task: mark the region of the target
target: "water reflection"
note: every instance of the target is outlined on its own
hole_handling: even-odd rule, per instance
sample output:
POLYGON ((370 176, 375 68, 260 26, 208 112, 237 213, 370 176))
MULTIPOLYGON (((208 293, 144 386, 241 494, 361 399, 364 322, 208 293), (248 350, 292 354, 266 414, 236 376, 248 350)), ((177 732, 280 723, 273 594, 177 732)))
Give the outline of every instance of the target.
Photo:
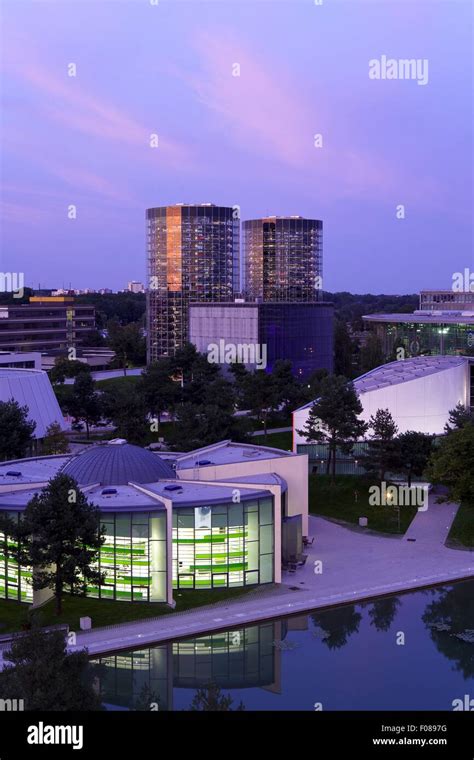
POLYGON ((111 709, 150 709, 150 703, 156 703, 159 710, 196 709, 238 709, 242 701, 247 709, 311 709, 314 702, 323 698, 327 709, 449 709, 453 698, 465 688, 465 679, 474 678, 474 582, 468 581, 451 586, 403 594, 355 605, 350 605, 154 646, 146 649, 118 653, 98 660, 104 667, 101 685, 104 703, 111 709), (407 646, 396 645, 397 629, 407 632, 407 646))

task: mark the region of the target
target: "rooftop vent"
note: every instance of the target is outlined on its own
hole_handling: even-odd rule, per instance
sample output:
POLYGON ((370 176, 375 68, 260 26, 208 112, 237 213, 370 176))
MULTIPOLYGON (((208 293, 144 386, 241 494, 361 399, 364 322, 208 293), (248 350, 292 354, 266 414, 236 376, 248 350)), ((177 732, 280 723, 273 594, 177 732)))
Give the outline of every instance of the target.
POLYGON ((15 477, 19 477, 22 475, 21 471, 15 470, 8 470, 6 473, 7 476, 15 477))
POLYGON ((200 460, 199 460, 194 463, 198 466, 203 466, 212 464, 214 463, 210 460, 204 459, 200 460))
POLYGON ((127 440, 122 438, 115 438, 108 441, 108 445, 123 445, 127 443, 127 440))
POLYGON ((101 495, 106 496, 116 495, 118 492, 116 488, 105 488, 101 491, 101 495))
POLYGON ((171 492, 182 491, 182 486, 175 484, 171 484, 173 485, 166 485, 164 488, 164 490, 171 491, 171 492))

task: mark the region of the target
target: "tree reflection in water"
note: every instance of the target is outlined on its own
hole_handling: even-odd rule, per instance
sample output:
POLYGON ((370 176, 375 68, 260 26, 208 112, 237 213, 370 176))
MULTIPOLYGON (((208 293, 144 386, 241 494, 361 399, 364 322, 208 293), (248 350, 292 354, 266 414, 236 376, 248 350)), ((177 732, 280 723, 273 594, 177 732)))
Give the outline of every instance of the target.
POLYGON ((430 631, 431 638, 440 652, 454 663, 454 669, 461 672, 465 679, 474 677, 474 635, 471 641, 467 640, 474 634, 474 599, 472 581, 456 583, 453 587, 441 590, 437 599, 428 604, 422 618, 423 622, 430 631), (465 639, 459 638, 456 634, 461 634, 465 639))

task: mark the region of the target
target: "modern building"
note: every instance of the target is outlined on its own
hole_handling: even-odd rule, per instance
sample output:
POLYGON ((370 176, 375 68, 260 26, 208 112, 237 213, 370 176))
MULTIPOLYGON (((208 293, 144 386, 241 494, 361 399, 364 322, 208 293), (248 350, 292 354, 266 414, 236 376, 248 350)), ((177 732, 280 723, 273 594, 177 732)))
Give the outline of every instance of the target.
MULTIPOLYGON (((115 600, 173 602, 173 589, 220 589, 281 582, 282 543, 286 546, 288 537, 308 533, 307 457, 271 448, 234 443, 226 441, 184 454, 155 454, 118 438, 73 456, 38 457, 0 464, 0 510, 18 519, 35 493, 40 492, 51 478, 61 471, 74 478, 89 500, 101 510, 100 523, 106 527, 105 542, 100 551, 98 566, 106 575, 104 585, 86 587, 89 596, 115 600)), ((0 596, 41 604, 46 594, 33 591, 29 582, 31 569, 17 567, 11 559, 5 536, 0 534, 0 596)))
POLYGON ((37 352, 23 353, 16 353, 5 351, 0 351, 0 368, 34 369, 40 370, 42 369, 41 362, 41 354, 37 352))
POLYGON ((474 292, 464 291, 456 291, 452 290, 422 290, 420 293, 420 301, 419 306, 420 310, 437 311, 435 310, 450 311, 474 311, 474 292))
POLYGON ((323 221, 295 216, 285 217, 271 216, 243 222, 243 270, 244 282, 243 289, 247 298, 253 300, 292 302, 310 302, 319 300, 322 288, 323 243, 323 221))
POLYGON ((261 368, 270 372, 278 359, 286 359, 292 362, 293 372, 299 379, 304 379, 317 369, 327 369, 330 374, 333 370, 333 342, 334 308, 332 304, 323 302, 247 302, 239 301, 234 303, 190 304, 189 338, 200 353, 205 353, 212 360, 211 352, 217 347, 218 360, 224 370, 233 361, 238 361, 250 370, 261 368))
POLYGON ((239 241, 240 225, 235 208, 218 206, 209 203, 199 204, 182 204, 146 209, 148 274, 147 291, 147 343, 148 363, 164 356, 172 356, 188 339, 188 307, 190 302, 218 302, 231 300, 240 287, 239 241))
MULTIPOLYGON (((474 410, 474 358, 457 356, 429 356, 396 361, 380 366, 356 379, 354 385, 363 407, 360 418, 367 422, 380 409, 389 409, 400 433, 408 431, 416 431, 432 435, 442 435, 451 410, 459 403, 474 410)), ((311 468, 315 471, 324 471, 327 458, 327 447, 323 444, 310 443, 298 432, 304 429, 313 401, 293 412, 293 452, 308 454, 311 468)), ((364 448, 363 441, 355 444, 352 454, 348 456, 338 452, 338 472, 350 474, 364 471, 358 468, 357 456, 364 448)))
POLYGON ((127 285, 127 290, 128 292, 137 293, 143 293, 145 292, 145 288, 142 282, 136 281, 129 281, 127 285))
POLYGON ((13 399, 21 406, 28 406, 28 418, 36 423, 35 431, 32 435, 37 442, 45 437, 47 428, 54 422, 60 423, 61 428, 65 428, 63 416, 46 371, 32 369, 7 368, 0 365, 0 402, 7 402, 13 399))
POLYGON ((384 354, 386 359, 397 358, 395 354, 398 348, 403 348, 405 352, 405 358, 424 355, 462 355, 468 353, 474 349, 474 311, 436 311, 420 310, 410 314, 373 314, 362 317, 365 325, 369 330, 373 330, 380 340, 384 354))
POLYGON ((18 352, 44 351, 55 348, 64 350, 81 345, 83 338, 95 329, 95 310, 93 306, 76 304, 71 296, 40 297, 30 297, 28 304, 9 305, 0 305, 0 350, 18 352))

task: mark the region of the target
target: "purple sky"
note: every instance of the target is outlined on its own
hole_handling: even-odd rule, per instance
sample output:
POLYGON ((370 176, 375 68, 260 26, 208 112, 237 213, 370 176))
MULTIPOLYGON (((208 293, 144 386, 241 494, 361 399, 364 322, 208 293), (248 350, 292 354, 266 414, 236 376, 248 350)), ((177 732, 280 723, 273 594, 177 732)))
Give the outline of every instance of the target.
POLYGON ((180 202, 209 202, 240 206, 243 220, 269 214, 299 214, 324 220, 324 289, 358 292, 415 292, 424 287, 451 287, 452 273, 474 265, 472 233, 473 183, 472 105, 472 4, 470 0, 324 0, 320 7, 311 0, 160 0, 156 6, 148 0, 2 0, 2 222, 1 271, 24 271, 27 285, 123 288, 129 279, 145 279, 144 210, 149 206, 180 202), (425 87, 412 80, 370 80, 368 60, 381 57, 429 59, 429 81, 425 87), (77 206, 77 220, 67 219, 68 204, 77 206), (396 205, 405 204, 406 219, 396 219, 396 205), (313 134, 323 134, 323 148, 314 148, 313 134), (148 146, 151 133, 159 134, 159 148, 148 146), (77 77, 68 77, 67 64, 76 63, 77 77), (232 64, 240 63, 240 77, 232 76, 232 64))

